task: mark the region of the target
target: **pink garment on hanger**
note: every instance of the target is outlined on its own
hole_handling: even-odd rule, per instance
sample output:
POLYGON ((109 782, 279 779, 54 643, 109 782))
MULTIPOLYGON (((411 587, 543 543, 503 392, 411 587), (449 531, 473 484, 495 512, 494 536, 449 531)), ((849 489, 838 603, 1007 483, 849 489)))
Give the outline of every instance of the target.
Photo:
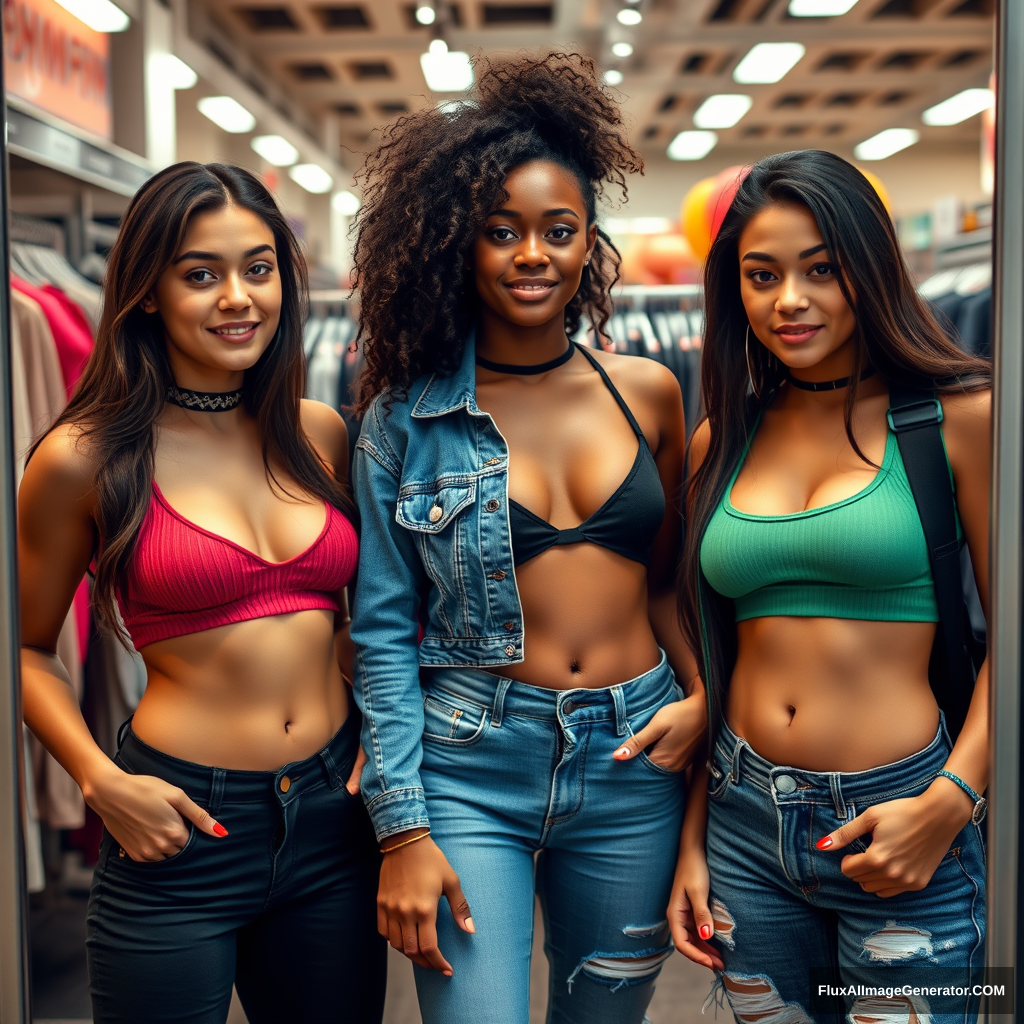
POLYGON ((64 295, 50 286, 38 288, 12 274, 11 279, 12 287, 38 302, 44 313, 54 337, 66 390, 69 397, 78 380, 86 361, 92 350, 94 342, 86 320, 81 310, 64 295))

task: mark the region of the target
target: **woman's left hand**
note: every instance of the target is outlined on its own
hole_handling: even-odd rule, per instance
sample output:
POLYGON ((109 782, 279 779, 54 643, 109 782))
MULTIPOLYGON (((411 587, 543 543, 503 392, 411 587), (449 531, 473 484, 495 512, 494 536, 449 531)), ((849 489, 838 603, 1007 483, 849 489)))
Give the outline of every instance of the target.
POLYGON ((360 783, 362 771, 368 759, 366 754, 361 744, 358 747, 357 755, 351 772, 346 784, 346 788, 351 795, 356 796, 360 795, 360 783))
POLYGON ((871 834, 871 842, 866 852, 845 855, 840 869, 866 892, 888 897, 925 888, 959 832, 970 819, 973 807, 968 797, 954 785, 940 778, 923 793, 915 797, 894 800, 870 807, 842 827, 816 841, 817 848, 824 851, 840 850, 858 837, 871 834))
POLYGON ((673 771, 681 772, 687 767, 703 741, 707 723, 705 703, 702 692, 664 706, 658 710, 646 726, 627 740, 614 752, 613 757, 620 761, 628 760, 645 750, 650 760, 660 767, 673 771))

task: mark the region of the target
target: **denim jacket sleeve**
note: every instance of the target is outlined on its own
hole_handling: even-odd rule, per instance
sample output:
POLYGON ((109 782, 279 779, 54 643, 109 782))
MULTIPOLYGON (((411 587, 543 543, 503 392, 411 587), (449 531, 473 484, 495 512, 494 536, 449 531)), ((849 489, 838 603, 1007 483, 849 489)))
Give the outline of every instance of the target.
POLYGON ((362 774, 361 789, 379 841, 410 828, 429 824, 419 772, 424 721, 419 676, 418 639, 418 610, 426 577, 415 543, 395 520, 401 463, 388 439, 378 399, 368 410, 356 449, 353 466, 354 489, 361 520, 360 555, 351 634, 356 646, 354 693, 363 715, 361 742, 368 758, 362 774))

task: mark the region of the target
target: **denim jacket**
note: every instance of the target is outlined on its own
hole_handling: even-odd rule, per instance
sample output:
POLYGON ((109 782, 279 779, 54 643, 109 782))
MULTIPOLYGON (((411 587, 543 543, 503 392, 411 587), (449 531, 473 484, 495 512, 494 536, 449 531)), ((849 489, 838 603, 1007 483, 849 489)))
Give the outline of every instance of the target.
POLYGON ((353 461, 354 490, 361 518, 360 556, 351 633, 356 646, 355 697, 363 714, 362 743, 369 759, 362 775, 362 792, 379 839, 429 822, 419 773, 424 722, 420 680, 420 666, 500 666, 523 661, 522 611, 513 565, 508 510, 508 447, 490 415, 477 407, 475 389, 475 346, 470 336, 459 369, 451 376, 432 375, 415 381, 404 401, 394 401, 389 412, 379 395, 365 414, 353 461), (420 611, 425 597, 427 618, 419 641, 420 611))

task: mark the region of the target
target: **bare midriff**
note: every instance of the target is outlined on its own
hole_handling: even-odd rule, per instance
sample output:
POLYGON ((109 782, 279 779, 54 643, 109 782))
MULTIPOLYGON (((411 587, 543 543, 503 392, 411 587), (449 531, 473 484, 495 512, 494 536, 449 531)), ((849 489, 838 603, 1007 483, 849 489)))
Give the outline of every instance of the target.
POLYGON ((515 569, 525 627, 524 662, 501 668, 498 674, 534 685, 555 689, 599 688, 627 681, 657 666, 661 655, 648 618, 646 567, 591 542, 553 547, 515 569))
POLYGON ((150 644, 141 651, 148 670, 148 686, 132 721, 132 730, 141 740, 160 751, 186 761, 238 770, 273 771, 288 763, 308 757, 323 747, 343 724, 349 712, 349 697, 335 656, 333 611, 307 610, 227 625, 150 644))
POLYGON ((937 729, 939 712, 929 684, 927 668, 937 625, 926 622, 890 622, 782 616, 752 619, 738 623, 739 654, 728 691, 726 718, 732 730, 768 761, 813 771, 854 772, 889 764, 920 751, 931 742, 937 729))

